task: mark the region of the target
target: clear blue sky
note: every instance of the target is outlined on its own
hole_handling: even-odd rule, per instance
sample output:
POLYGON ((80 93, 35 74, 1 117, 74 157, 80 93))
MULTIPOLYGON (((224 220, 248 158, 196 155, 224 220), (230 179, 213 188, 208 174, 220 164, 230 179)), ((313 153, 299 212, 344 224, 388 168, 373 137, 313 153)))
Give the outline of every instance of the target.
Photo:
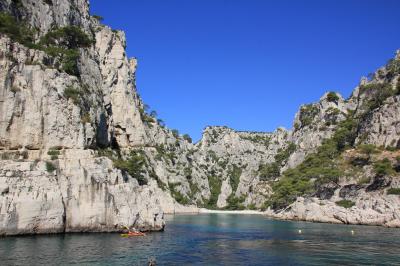
POLYGON ((195 140, 199 140, 203 128, 208 125, 225 125, 238 130, 271 131, 280 126, 290 128, 295 114, 301 104, 316 101, 325 91, 334 90, 348 97, 362 75, 366 75, 387 62, 400 46, 400 0, 320 0, 316 1, 220 0, 128 0, 111 1, 91 0, 91 13, 104 16, 104 23, 115 29, 126 31, 128 56, 138 58, 139 64, 137 79, 138 90, 144 101, 157 111, 168 127, 177 129, 182 133, 189 133, 195 140))

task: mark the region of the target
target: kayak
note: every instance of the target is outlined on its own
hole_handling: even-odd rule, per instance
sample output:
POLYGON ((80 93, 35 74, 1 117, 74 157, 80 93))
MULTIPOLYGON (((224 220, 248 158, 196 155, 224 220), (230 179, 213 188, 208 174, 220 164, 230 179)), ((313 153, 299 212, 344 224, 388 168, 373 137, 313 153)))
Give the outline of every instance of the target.
POLYGON ((141 232, 128 232, 130 233, 122 234, 121 233, 121 237, 127 237, 142 236, 146 236, 146 234, 141 232))

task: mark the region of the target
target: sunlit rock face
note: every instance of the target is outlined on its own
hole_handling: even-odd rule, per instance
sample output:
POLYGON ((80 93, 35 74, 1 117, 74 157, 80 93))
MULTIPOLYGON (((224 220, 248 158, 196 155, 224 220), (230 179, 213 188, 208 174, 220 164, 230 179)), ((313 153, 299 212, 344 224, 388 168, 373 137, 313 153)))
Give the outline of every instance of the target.
POLYGON ((164 226, 164 217, 162 205, 174 205, 172 198, 158 187, 156 182, 150 182, 145 186, 139 186, 138 181, 115 167, 110 159, 100 156, 92 149, 105 148, 114 145, 122 149, 143 145, 149 141, 139 110, 142 105, 136 93, 134 81, 135 63, 127 59, 125 51, 125 36, 123 32, 114 32, 90 17, 88 1, 58 1, 52 5, 50 1, 24 1, 17 6, 11 1, 0 1, 0 8, 37 29, 37 39, 54 29, 69 26, 77 26, 95 41, 90 47, 78 49, 79 55, 78 64, 79 76, 68 74, 58 68, 56 63, 49 67, 49 55, 41 49, 30 49, 3 34, 0 38, 0 81, 0 151, 1 155, 0 180, 0 234, 119 231, 127 227, 134 227, 143 230, 162 230, 164 226), (75 98, 67 93, 76 90, 85 91, 75 98), (50 149, 58 158, 50 158, 50 149))

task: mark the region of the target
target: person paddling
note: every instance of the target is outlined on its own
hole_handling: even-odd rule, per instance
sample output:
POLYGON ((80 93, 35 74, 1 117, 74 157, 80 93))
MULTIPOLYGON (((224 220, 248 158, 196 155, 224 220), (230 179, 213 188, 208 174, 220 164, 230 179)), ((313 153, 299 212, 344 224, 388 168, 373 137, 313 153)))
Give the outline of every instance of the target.
POLYGON ((128 233, 122 234, 120 235, 124 237, 137 236, 145 236, 146 234, 142 232, 141 232, 135 228, 129 229, 126 225, 125 227, 128 231, 128 233))

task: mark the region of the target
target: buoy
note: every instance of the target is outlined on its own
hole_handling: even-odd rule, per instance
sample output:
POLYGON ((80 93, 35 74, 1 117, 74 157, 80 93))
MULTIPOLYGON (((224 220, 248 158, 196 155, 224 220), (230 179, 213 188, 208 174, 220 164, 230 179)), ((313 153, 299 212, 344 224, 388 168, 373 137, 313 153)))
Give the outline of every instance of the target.
POLYGON ((302 230, 298 230, 298 233, 301 234, 302 232, 302 230))
POLYGON ((351 234, 354 235, 354 230, 351 230, 351 234))

